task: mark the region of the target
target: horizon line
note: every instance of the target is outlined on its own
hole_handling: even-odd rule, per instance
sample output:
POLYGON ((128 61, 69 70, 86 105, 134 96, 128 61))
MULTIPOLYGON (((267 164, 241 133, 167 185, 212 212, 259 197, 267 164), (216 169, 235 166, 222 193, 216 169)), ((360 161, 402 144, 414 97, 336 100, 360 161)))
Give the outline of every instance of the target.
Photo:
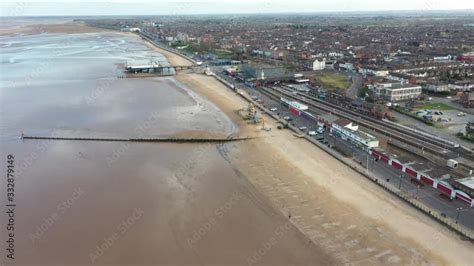
POLYGON ((0 14, 0 17, 5 18, 24 18, 47 17, 103 17, 126 16, 206 16, 233 15, 269 15, 300 14, 304 15, 317 14, 332 14, 336 13, 339 14, 344 13, 342 14, 380 13, 403 12, 411 13, 412 12, 420 14, 420 12, 427 13, 445 12, 460 13, 465 13, 474 12, 474 9, 433 9, 429 10, 421 9, 394 9, 392 10, 351 10, 331 11, 327 10, 315 11, 283 11, 252 13, 254 12, 228 13, 224 12, 222 13, 206 13, 172 14, 120 14, 100 15, 88 14, 66 15, 41 15, 19 16, 5 16, 0 14))

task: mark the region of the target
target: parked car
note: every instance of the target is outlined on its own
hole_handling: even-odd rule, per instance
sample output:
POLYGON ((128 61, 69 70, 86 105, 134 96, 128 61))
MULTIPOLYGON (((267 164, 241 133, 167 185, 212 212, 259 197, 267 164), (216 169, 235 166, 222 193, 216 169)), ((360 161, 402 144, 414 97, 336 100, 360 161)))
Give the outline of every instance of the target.
POLYGON ((317 134, 317 132, 315 131, 309 131, 308 134, 310 136, 316 136, 317 134))
POLYGON ((293 120, 290 116, 286 116, 285 115, 284 120, 288 121, 292 121, 293 120))
POLYGON ((304 131, 308 130, 307 129, 307 127, 305 126, 303 126, 299 128, 299 130, 304 131))
POLYGON ((276 108, 271 108, 270 111, 275 112, 279 110, 276 108))

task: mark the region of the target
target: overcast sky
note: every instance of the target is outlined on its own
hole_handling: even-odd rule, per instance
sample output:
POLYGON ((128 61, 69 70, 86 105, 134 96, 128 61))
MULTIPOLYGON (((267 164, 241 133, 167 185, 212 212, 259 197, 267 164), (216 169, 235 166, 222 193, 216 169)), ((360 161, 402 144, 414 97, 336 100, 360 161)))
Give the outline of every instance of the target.
POLYGON ((423 11, 434 10, 451 10, 455 9, 462 10, 474 9, 474 0, 311 0, 307 1, 301 0, 223 0, 219 1, 199 0, 189 0, 185 1, 177 0, 137 1, 106 1, 102 2, 90 1, 56 1, 52 2, 32 1, 17 1, 1 0, 1 16, 69 16, 92 15, 166 15, 189 14, 217 14, 240 13, 270 13, 293 12, 365 11, 410 10, 419 10, 423 11))

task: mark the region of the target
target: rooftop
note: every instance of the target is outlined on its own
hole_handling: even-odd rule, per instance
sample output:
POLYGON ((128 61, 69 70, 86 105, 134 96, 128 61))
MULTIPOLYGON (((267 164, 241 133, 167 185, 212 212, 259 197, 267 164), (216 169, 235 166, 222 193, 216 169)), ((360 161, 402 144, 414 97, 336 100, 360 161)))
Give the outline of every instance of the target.
POLYGON ((461 179, 459 179, 456 181, 472 189, 474 189, 474 175, 473 177, 469 177, 461 179))
POLYGON ((320 116, 321 119, 327 121, 329 123, 331 123, 339 119, 338 117, 332 114, 328 113, 329 114, 324 114, 320 116))
POLYGON ((350 120, 344 118, 341 118, 337 119, 337 120, 332 123, 334 123, 342 127, 344 127, 352 123, 350 120))
POLYGON ((394 83, 396 84, 392 84, 392 86, 386 89, 399 89, 416 88, 421 88, 421 86, 417 85, 408 84, 394 83))
POLYGON ((374 141, 378 139, 377 138, 363 131, 359 130, 351 130, 349 129, 350 132, 355 135, 361 138, 362 139, 370 141, 374 141))

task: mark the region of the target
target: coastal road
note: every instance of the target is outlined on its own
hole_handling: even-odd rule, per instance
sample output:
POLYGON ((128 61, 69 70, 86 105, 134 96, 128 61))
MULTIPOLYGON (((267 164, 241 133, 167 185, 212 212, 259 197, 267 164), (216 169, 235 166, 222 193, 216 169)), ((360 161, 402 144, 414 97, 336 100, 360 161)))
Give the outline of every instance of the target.
POLYGON ((418 200, 431 208, 436 210, 441 214, 456 220, 457 212, 457 208, 463 208, 459 216, 459 223, 469 228, 474 229, 474 209, 457 200, 451 200, 438 192, 438 191, 430 187, 419 184, 402 172, 394 169, 390 166, 380 161, 376 162, 368 154, 349 143, 340 139, 331 137, 327 133, 325 137, 332 146, 337 146, 338 149, 343 149, 352 155, 355 161, 359 162, 371 172, 380 177, 379 182, 399 189, 410 197, 418 200))

